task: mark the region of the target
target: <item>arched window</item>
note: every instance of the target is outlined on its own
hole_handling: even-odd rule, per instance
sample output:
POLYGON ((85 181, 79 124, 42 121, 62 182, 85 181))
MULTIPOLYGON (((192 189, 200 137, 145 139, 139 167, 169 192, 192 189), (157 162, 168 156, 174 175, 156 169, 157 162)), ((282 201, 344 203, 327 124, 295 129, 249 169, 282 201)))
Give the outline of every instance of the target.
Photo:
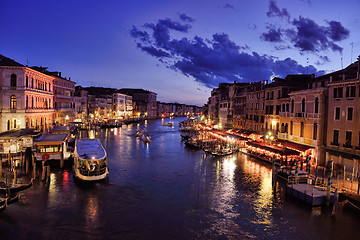
POLYGON ((26 77, 26 86, 27 88, 29 83, 28 80, 29 80, 27 75, 26 77))
POLYGON ((10 81, 11 79, 10 84, 11 87, 16 87, 17 85, 17 78, 16 74, 11 74, 10 81))
POLYGON ((16 109, 16 96, 12 95, 10 98, 10 109, 16 109))
POLYGON ((294 113, 294 100, 292 100, 291 103, 291 113, 294 113))
POLYGON ((304 112, 305 112, 305 100, 303 97, 301 105, 301 111, 304 112))
POLYGON ((319 111, 319 100, 318 96, 315 100, 315 113, 318 113, 319 111))

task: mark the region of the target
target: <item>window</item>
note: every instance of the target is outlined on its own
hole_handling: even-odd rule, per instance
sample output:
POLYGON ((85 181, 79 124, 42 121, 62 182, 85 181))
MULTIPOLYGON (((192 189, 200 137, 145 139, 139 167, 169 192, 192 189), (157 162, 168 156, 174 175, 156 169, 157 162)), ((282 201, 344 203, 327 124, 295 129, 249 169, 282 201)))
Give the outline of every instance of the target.
POLYGON ((281 90, 278 90, 278 99, 282 98, 281 97, 281 90))
POLYGON ((300 137, 304 137, 304 122, 301 122, 300 131, 300 137))
POLYGON ((340 120, 340 107, 335 107, 335 120, 340 120))
POLYGON ((346 87, 346 97, 349 98, 354 98, 355 96, 356 87, 354 86, 350 86, 346 87))
POLYGON ((314 123, 313 128, 313 140, 316 140, 317 138, 317 132, 318 128, 317 123, 314 123))
POLYGON ((302 112, 305 112, 305 100, 303 97, 302 102, 301 108, 302 112))
POLYGON ((274 91, 271 91, 271 99, 274 99, 274 91))
POLYGON ((34 88, 34 79, 32 77, 31 83, 31 87, 34 88))
POLYGON ((352 121, 353 119, 353 107, 350 107, 346 110, 348 110, 347 113, 347 119, 348 121, 352 121))
POLYGON ((289 112, 289 103, 287 103, 286 106, 286 112, 289 112))
POLYGON ((16 109, 16 96, 12 95, 14 96, 11 96, 10 101, 10 109, 16 109))
POLYGON ((293 121, 290 121, 290 135, 293 135, 293 121))
POLYGON ((26 109, 28 109, 28 100, 29 100, 27 95, 26 98, 26 109))
POLYGON ((337 87, 339 88, 334 88, 334 98, 342 98, 343 88, 341 87, 337 87))
POLYGON ((345 138, 345 142, 344 147, 351 147, 352 145, 352 132, 350 131, 346 131, 345 138))
POLYGON ((319 111, 319 98, 316 98, 315 101, 315 111, 313 112, 318 113, 319 111))
POLYGON ((330 144, 335 145, 339 145, 338 141, 339 139, 339 130, 334 130, 333 133, 333 142, 330 144))
POLYGON ((11 79, 10 84, 11 87, 16 87, 17 83, 17 78, 16 74, 11 74, 10 81, 11 79))
POLYGON ((325 87, 325 81, 321 81, 321 87, 325 87))
POLYGON ((28 80, 28 76, 26 76, 26 87, 28 87, 28 82, 29 84, 28 80))
POLYGON ((294 100, 292 100, 291 103, 291 113, 294 113, 294 100))

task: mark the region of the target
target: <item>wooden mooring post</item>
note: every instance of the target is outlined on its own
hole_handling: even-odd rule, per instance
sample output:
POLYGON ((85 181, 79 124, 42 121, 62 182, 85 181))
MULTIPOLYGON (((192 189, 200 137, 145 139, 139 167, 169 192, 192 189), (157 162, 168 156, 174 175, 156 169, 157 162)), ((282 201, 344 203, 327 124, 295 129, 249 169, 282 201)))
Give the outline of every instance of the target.
POLYGON ((33 174, 33 179, 36 179, 36 165, 33 153, 32 155, 32 160, 33 174))
POLYGON ((42 161, 42 175, 41 180, 45 180, 46 174, 46 166, 44 165, 45 163, 45 161, 42 161))
POLYGON ((0 156, 0 179, 2 176, 2 156, 0 156))

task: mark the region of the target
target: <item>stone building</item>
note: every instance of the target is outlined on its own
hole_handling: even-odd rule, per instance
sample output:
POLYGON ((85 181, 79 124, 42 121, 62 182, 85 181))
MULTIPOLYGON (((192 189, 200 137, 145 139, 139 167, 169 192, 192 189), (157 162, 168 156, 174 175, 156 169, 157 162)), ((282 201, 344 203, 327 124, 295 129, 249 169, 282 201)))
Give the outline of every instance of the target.
POLYGON ((53 104, 54 102, 54 91, 53 89, 54 77, 40 72, 19 63, 0 54, 0 96, 1 118, 0 131, 3 131, 20 128, 35 128, 44 131, 46 131, 52 127, 54 110, 53 104))

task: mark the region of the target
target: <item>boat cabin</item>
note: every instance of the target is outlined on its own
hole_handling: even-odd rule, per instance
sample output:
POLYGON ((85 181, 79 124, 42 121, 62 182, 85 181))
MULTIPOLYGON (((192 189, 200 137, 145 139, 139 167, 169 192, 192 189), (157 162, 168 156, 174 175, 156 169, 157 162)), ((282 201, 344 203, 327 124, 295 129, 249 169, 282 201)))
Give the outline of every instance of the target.
POLYGON ((41 137, 35 141, 35 157, 37 161, 56 160, 68 160, 68 159, 71 155, 71 149, 68 149, 68 145, 69 133, 60 133, 56 134, 50 133, 52 134, 45 134, 41 137))
POLYGON ((16 130, 12 130, 0 133, 0 154, 2 155, 12 153, 16 153, 25 152, 26 148, 32 148, 34 139, 40 137, 41 133, 39 132, 35 129, 18 129, 16 130))

